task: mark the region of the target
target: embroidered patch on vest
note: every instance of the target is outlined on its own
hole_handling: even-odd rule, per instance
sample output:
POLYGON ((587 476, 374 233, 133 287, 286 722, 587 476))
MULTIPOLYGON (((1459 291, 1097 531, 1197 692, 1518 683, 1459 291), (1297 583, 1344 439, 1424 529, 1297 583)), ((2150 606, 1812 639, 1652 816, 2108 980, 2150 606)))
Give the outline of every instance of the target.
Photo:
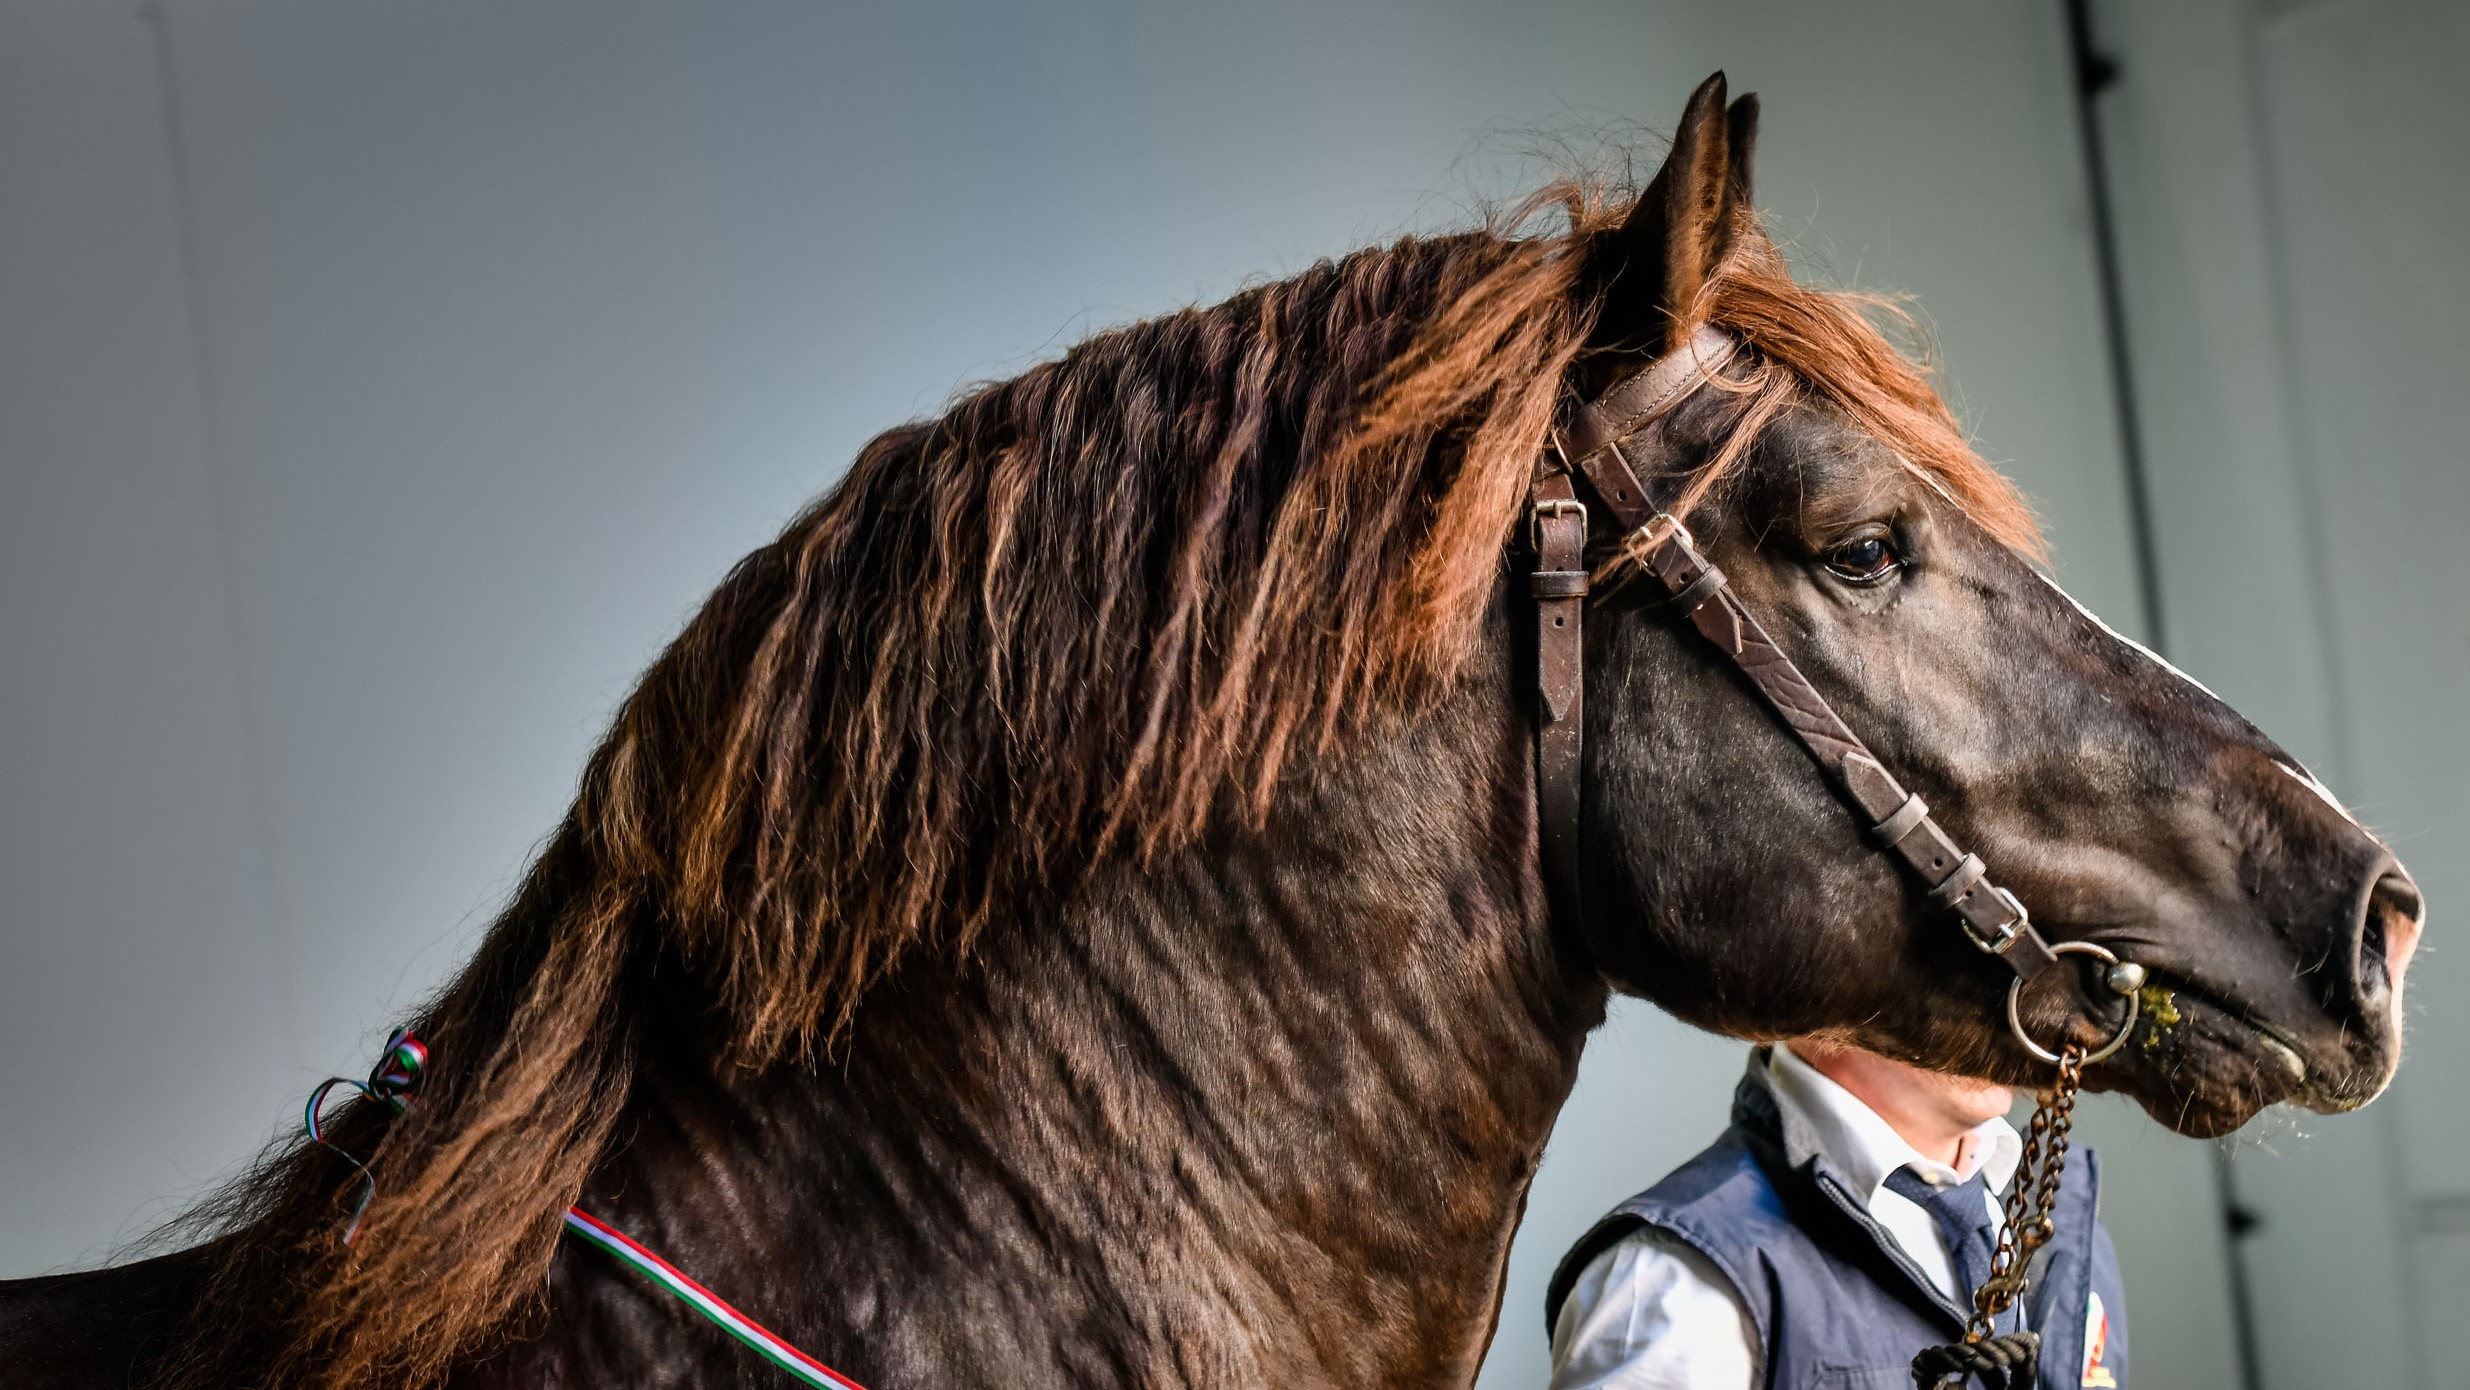
POLYGON ((2105 1307, 2098 1291, 2089 1294, 2087 1307, 2084 1344, 2085 1356, 2080 1382, 2080 1386, 2102 1390, 2115 1390, 2117 1383, 2112 1371, 2104 1364, 2109 1327, 2105 1307))

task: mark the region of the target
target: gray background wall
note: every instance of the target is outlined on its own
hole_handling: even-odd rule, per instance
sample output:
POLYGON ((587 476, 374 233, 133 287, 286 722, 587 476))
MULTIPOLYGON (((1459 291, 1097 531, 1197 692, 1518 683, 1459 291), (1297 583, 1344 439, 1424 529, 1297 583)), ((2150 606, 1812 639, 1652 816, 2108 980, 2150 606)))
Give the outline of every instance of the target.
POLYGON ((2105 13, 2130 60, 2105 112, 2119 152, 2132 333, 2155 471, 2165 625, 2187 664, 2314 765, 2394 841, 2435 904, 2430 946, 2411 973, 2409 1058, 2390 1096, 2356 1118, 2268 1123, 2233 1149, 2237 1190, 2263 1217, 2242 1259, 2257 1309, 2255 1336, 2267 1385, 2470 1386, 2458 1349, 2470 1309, 2470 1120, 2462 1077, 2470 1056, 2470 965, 2448 941, 2470 883, 2470 741, 2460 717, 2470 685, 2470 395, 2470 273, 2458 251, 2470 208, 2470 8, 2453 2, 2312 3, 2179 0, 2169 5, 2115 4, 2105 13))
MULTIPOLYGON (((228 1171, 291 1118, 315 1078, 361 1068, 387 1023, 454 966, 568 796, 579 761, 616 697, 726 566, 832 480, 863 438, 1103 324, 1159 312, 1399 231, 1459 223, 1472 196, 1516 192, 1536 169, 1501 153, 1531 132, 1669 125, 1690 85, 1718 65, 1767 101, 1761 197, 1813 272, 1915 292, 1937 327, 1967 419, 2042 503, 2068 587, 2128 629, 2140 612, 2060 13, 2056 0, 1618 4, 922 4, 0 0, 0 1081, 0 1277, 96 1262, 228 1171)), ((2437 903, 2437 939, 2413 985, 2419 1059, 2395 1099, 2354 1120, 2269 1123, 2231 1172, 2266 1222, 2246 1253, 2273 1387, 2373 1366, 2385 1384, 2453 1385, 2433 1338, 2470 1286, 2470 1187, 2446 1062, 2470 1051, 2441 930, 2464 840, 2462 554, 2463 270, 2441 239, 2462 222, 2461 16, 2436 3, 2189 3, 2102 12, 2129 78, 2103 105, 2118 161, 2169 634, 2185 664, 2252 712, 2395 835, 2437 903)), ((1631 1006, 1596 1041, 1533 1198, 1486 1390, 1542 1379, 1541 1282, 1558 1250, 1602 1208, 1695 1150, 1718 1127, 1741 1049, 1631 1006)), ((2235 1339, 2212 1152, 2097 1104, 2145 1385, 2234 1385, 2235 1339)))

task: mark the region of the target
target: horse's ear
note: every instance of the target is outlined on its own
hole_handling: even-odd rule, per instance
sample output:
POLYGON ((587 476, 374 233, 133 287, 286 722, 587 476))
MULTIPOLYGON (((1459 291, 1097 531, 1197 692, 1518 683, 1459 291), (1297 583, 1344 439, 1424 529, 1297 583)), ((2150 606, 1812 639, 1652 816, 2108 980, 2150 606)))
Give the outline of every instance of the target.
POLYGON ((1760 108, 1756 93, 1748 93, 1733 101, 1726 114, 1728 161, 1726 193, 1726 213, 1729 235, 1736 235, 1756 221, 1753 191, 1753 162, 1760 108))
POLYGON ((1689 320, 1702 288, 1733 245, 1736 233, 1752 224, 1751 164, 1758 114, 1757 98, 1748 95, 1726 107, 1726 77, 1720 70, 1704 81, 1691 95, 1666 162, 1620 227, 1606 235, 1593 253, 1608 280, 1594 343, 1597 347, 1661 353, 1681 346, 1694 326, 1689 320))

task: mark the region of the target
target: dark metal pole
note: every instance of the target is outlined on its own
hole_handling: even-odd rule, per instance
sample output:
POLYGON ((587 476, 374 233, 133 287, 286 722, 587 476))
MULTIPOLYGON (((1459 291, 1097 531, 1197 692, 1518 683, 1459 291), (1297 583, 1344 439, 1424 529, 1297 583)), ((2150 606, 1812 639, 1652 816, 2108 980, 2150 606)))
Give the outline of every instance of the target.
MULTIPOLYGON (((2167 652, 2159 563, 2147 464, 2130 349, 2108 159, 2099 117, 2098 99, 2119 77, 2118 60, 2100 48, 2093 31, 2091 0, 2064 0, 2072 63, 2078 127, 2084 159, 2107 355, 2116 407, 2121 452, 2128 483, 2130 528, 2140 574, 2140 589, 2147 642, 2157 651, 2167 652)), ((2246 1268, 2246 1241, 2261 1218, 2238 1197, 2234 1168, 2227 1149, 2216 1143, 2211 1152, 2226 1237, 2226 1273, 2233 1323, 2238 1383, 2245 1390, 2262 1390, 2253 1301, 2246 1268)))

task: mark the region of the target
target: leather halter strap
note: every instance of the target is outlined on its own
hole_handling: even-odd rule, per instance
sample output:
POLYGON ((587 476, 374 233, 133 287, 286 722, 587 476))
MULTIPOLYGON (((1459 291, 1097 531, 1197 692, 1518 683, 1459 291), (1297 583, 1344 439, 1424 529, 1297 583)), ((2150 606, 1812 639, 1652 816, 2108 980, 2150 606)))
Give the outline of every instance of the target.
POLYGON ((1658 505, 1620 446, 1665 418, 1742 351, 1736 338, 1702 326, 1687 344, 1573 412, 1531 482, 1528 540, 1536 561, 1528 580, 1537 615, 1537 790, 1544 867, 1559 909, 1574 916, 1580 903, 1579 844, 1583 742, 1583 613, 1588 587, 1585 551, 1590 516, 1577 491, 1580 477, 1646 568, 1672 595, 1666 610, 1683 617, 1746 677, 1839 793, 1860 813, 1875 848, 1905 866, 1935 906, 1954 912, 1974 945, 2006 962, 2019 979, 2031 979, 2056 960, 2015 895, 1991 882, 1982 858, 1962 849, 1860 740, 1731 590, 1722 572, 1698 550, 1688 529, 1658 505))

